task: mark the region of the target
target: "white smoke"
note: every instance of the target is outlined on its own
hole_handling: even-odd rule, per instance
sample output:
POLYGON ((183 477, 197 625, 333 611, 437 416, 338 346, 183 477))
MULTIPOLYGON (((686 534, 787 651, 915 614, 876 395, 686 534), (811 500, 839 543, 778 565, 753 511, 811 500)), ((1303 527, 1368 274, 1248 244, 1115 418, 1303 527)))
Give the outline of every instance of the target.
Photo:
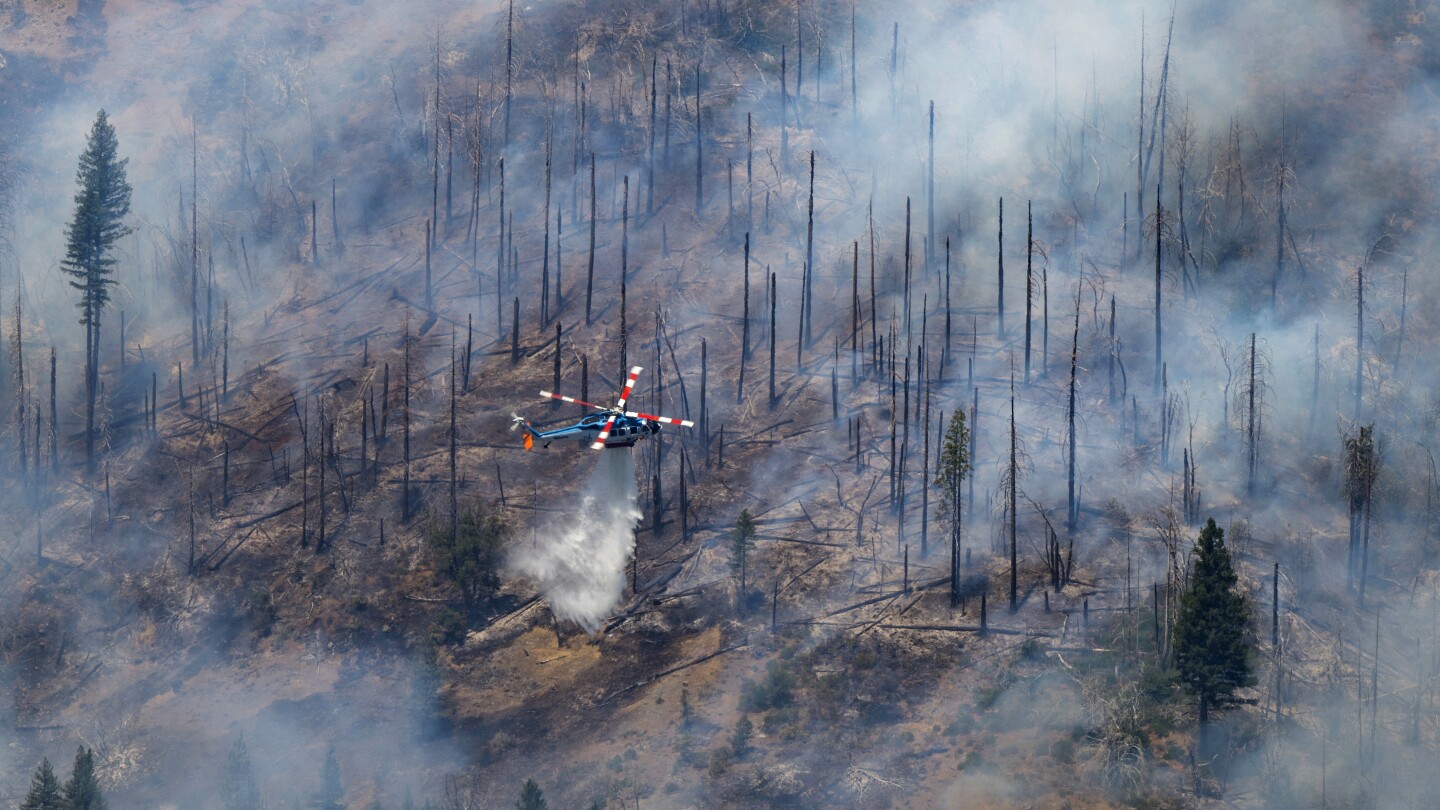
POLYGON ((606 450, 586 483, 575 508, 541 527, 530 541, 515 546, 508 560, 513 571, 537 581, 557 618, 573 622, 591 633, 597 632, 619 602, 625 586, 626 567, 634 550, 634 529, 642 515, 638 507, 633 464, 629 450, 606 450))

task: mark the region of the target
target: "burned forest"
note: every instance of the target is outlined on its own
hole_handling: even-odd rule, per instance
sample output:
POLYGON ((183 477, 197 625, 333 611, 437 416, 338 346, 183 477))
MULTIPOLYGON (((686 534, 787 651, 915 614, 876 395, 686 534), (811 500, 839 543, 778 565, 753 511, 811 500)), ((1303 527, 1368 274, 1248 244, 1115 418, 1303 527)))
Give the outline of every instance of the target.
POLYGON ((1434 453, 1440 441, 1440 281, 1424 268, 1440 237, 1440 10, 1424 0, 1078 3, 788 0, 382 2, 12 0, 0 4, 0 746, 0 806, 192 808, 773 807, 1375 808, 1440 806, 1440 478, 1434 453))

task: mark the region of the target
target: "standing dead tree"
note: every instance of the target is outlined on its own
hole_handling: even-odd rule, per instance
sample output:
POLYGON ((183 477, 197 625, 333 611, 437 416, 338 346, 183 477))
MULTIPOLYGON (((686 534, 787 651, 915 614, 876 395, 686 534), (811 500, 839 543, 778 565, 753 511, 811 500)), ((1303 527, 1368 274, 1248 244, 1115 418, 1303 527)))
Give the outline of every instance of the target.
POLYGON ((1077 447, 1076 424, 1076 405, 1078 357, 1078 329, 1080 306, 1080 291, 1077 285, 1070 369, 1067 410, 1067 494, 1067 532, 1072 538, 1078 527, 1079 509, 1076 476, 1076 455, 1077 447))
POLYGON ((1003 482, 1007 492, 1008 530, 1010 563, 1009 580, 1009 602, 1012 613, 1018 609, 1017 595, 1018 589, 1017 541, 1018 525, 1018 481, 1020 469, 1019 460, 1018 435, 1015 414, 1015 386, 1013 360, 1012 358, 1010 380, 1009 460, 1003 482))
POLYGON ((1368 564, 1368 548, 1370 521, 1375 484, 1381 469, 1380 454, 1375 442, 1373 424, 1358 427, 1358 434, 1345 439, 1344 471, 1349 520, 1349 540, 1347 570, 1348 587, 1356 587, 1357 578, 1359 601, 1363 603, 1368 564))
POLYGON ((998 204, 997 236, 997 305, 998 335, 1003 338, 1005 334, 1004 305, 1004 289, 1005 285, 1003 252, 1004 248, 1003 237, 1003 197, 1001 197, 998 204))
POLYGON ((1034 251, 1033 220, 1030 201, 1027 201, 1027 229, 1026 274, 1025 321, 1024 342, 1024 352, 1023 356, 1024 370, 1023 380, 1025 384, 1029 385, 1031 374, 1032 327, 1032 313, 1034 294, 1033 255, 1034 251))
POLYGON ((737 402, 743 401, 746 363, 750 352, 750 232, 746 231, 744 239, 743 256, 742 328, 742 343, 739 361, 740 365, 737 386, 737 402))
POLYGON ((1267 388, 1268 356, 1258 348, 1258 337, 1253 331, 1250 336, 1245 369, 1237 394, 1236 412, 1243 420, 1243 429, 1246 445, 1247 474, 1246 495, 1254 496, 1257 490, 1261 457, 1261 445, 1264 428, 1265 393, 1267 388))

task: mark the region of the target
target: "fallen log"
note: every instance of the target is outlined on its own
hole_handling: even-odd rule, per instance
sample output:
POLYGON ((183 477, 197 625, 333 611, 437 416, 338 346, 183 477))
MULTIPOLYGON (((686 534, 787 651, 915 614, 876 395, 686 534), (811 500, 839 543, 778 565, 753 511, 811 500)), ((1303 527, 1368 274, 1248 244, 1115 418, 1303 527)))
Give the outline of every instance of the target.
POLYGON ((662 671, 610 694, 600 701, 598 705, 604 705, 623 695, 647 685, 667 676, 705 662, 725 653, 740 649, 748 646, 748 641, 738 643, 662 671))

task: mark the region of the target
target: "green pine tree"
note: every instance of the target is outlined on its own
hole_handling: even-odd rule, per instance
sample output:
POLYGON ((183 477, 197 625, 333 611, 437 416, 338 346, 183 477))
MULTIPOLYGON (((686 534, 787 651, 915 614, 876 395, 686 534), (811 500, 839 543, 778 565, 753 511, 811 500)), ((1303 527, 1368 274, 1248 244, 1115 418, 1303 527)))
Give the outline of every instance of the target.
POLYGON ((499 587, 505 545, 509 540, 513 531, 502 508, 496 503, 476 501, 465 507, 452 534, 447 521, 437 521, 429 530, 429 541, 438 571, 459 590, 466 617, 471 622, 476 621, 499 587))
POLYGON ((755 521, 748 509, 743 509, 736 521, 731 533, 731 568, 739 574, 739 586, 740 600, 742 607, 745 600, 748 552, 754 548, 757 530, 755 521))
POLYGON ((1250 647, 1245 635, 1250 619, 1250 606, 1244 595, 1237 590, 1238 579, 1224 541, 1224 533, 1212 519, 1208 520, 1192 550, 1192 569, 1176 621, 1174 649, 1175 662, 1181 681, 1199 700, 1199 720, 1202 727, 1208 724, 1210 709, 1230 703, 1236 690, 1254 683, 1249 660, 1250 647))
POLYGON ((743 713, 736 724, 730 741, 732 753, 735 759, 742 759, 749 751, 754 729, 752 721, 743 713))
POLYGON ((220 794, 222 803, 226 810, 260 810, 262 803, 250 756, 242 735, 237 738, 229 753, 220 784, 220 794))
POLYGON ((68 810, 104 810, 106 806, 94 769, 93 750, 83 746, 77 749, 71 777, 65 784, 63 790, 63 806, 68 810))
POLYGON ((32 776, 31 787, 25 798, 19 806, 19 810, 64 810, 65 806, 61 792, 61 787, 47 758, 45 758, 32 776))
POLYGON ((947 428, 937 461, 934 486, 940 490, 941 506, 941 519, 950 531, 951 561, 950 579, 952 608, 959 605, 959 579, 962 514, 962 485, 971 471, 971 462, 969 449, 970 435, 964 410, 956 409, 947 428))
POLYGON ((548 804, 544 798, 541 790, 533 779, 527 779, 522 788, 521 795, 516 805, 517 810, 548 810, 548 804))
POLYGON ((101 315, 109 299, 109 287, 117 283, 114 274, 117 261, 110 255, 114 245, 132 230, 123 222, 130 209, 131 189, 126 177, 127 159, 119 159, 116 133, 102 108, 98 113, 79 161, 74 217, 66 232, 66 256, 61 262, 61 270, 72 278, 70 285, 80 291, 81 324, 86 327, 86 435, 87 469, 94 470, 95 407, 98 384, 98 368, 101 315))

